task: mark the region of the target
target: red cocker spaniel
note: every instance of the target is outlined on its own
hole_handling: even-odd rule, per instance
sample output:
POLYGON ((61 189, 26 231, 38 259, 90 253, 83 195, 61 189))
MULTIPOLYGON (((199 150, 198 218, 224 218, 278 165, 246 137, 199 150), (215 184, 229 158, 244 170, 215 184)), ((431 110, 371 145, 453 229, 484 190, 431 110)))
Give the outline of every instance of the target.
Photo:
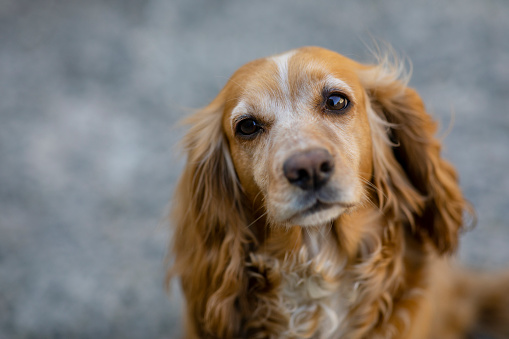
POLYGON ((190 118, 191 128, 184 141, 188 159, 174 198, 172 221, 175 227, 171 255, 174 260, 168 276, 179 276, 186 301, 186 338, 411 338, 464 339, 467 334, 484 326, 503 337, 509 338, 509 315, 509 276, 474 276, 449 265, 448 255, 456 248, 467 204, 458 185, 455 169, 440 156, 441 143, 433 137, 437 126, 427 113, 419 95, 401 77, 401 68, 384 62, 377 65, 364 65, 322 48, 306 47, 249 63, 238 70, 211 104, 190 118))

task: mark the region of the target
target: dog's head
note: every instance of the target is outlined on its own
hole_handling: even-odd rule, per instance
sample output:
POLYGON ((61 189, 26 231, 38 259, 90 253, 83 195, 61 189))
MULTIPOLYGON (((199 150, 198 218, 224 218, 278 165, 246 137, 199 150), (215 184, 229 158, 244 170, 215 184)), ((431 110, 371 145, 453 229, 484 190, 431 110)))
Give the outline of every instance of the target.
POLYGON ((260 216, 273 225, 319 226, 329 223, 342 214, 368 203, 377 203, 386 216, 409 224, 415 232, 430 237, 441 253, 455 248, 458 229, 461 225, 464 203, 453 168, 440 158, 440 144, 433 136, 437 127, 426 112, 419 96, 399 78, 398 69, 375 65, 363 65, 331 51, 315 47, 305 47, 272 57, 254 61, 243 66, 234 74, 214 101, 192 119, 193 126, 186 140, 190 166, 198 166, 194 178, 196 200, 201 202, 198 208, 203 214, 205 200, 232 201, 229 206, 244 208, 234 201, 246 200, 253 216, 260 216))
POLYGON ((173 246, 176 259, 173 271, 180 275, 188 301, 189 311, 197 322, 203 321, 212 333, 233 333, 240 323, 239 313, 234 312, 238 293, 245 288, 245 251, 262 238, 253 225, 264 227, 320 227, 353 211, 364 208, 378 209, 388 225, 406 228, 417 237, 433 244, 439 253, 449 253, 455 248, 465 203, 457 183, 455 170, 440 157, 440 143, 433 137, 437 126, 426 112, 420 98, 399 76, 398 68, 384 65, 363 65, 331 51, 314 47, 306 47, 276 56, 254 61, 242 67, 234 74, 211 104, 190 118, 191 128, 183 142, 189 158, 175 196, 173 214, 176 230, 173 246), (208 281, 209 289, 203 290, 203 281, 208 281))
POLYGON ((252 62, 235 73, 222 93, 226 100, 222 118, 222 127, 228 143, 236 173, 245 192, 251 202, 266 213, 269 223, 279 225, 319 226, 330 222, 349 209, 360 203, 364 195, 363 186, 371 180, 373 163, 370 125, 366 108, 366 94, 358 75, 359 65, 351 60, 326 50, 315 48, 305 48, 273 57, 252 62))

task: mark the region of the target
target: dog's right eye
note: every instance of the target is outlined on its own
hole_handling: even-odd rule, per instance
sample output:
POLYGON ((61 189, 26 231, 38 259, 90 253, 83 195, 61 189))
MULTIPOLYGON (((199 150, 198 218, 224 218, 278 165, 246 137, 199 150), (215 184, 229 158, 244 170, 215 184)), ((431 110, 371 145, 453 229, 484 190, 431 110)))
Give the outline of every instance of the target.
POLYGON ((261 127, 259 123, 255 120, 251 118, 248 118, 241 121, 237 124, 236 130, 238 135, 245 137, 249 137, 253 136, 261 130, 261 127))

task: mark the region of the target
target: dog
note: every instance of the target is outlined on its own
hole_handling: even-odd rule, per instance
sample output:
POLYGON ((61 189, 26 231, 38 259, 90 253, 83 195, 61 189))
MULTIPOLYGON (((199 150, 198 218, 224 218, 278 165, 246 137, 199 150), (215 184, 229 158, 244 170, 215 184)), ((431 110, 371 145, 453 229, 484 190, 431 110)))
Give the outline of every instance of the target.
POLYGON ((463 270, 452 264, 450 256, 458 246, 458 234, 465 227, 464 215, 471 210, 460 189, 454 167, 441 157, 441 143, 435 138, 436 124, 428 114, 418 93, 407 86, 408 77, 399 63, 392 64, 384 58, 377 64, 365 65, 320 47, 303 47, 286 53, 253 61, 238 69, 212 102, 189 119, 190 129, 183 141, 187 162, 175 193, 171 218, 174 228, 171 250, 172 263, 168 277, 179 277, 185 299, 185 338, 379 338, 442 339, 465 338, 476 331, 485 330, 496 336, 509 339, 509 274, 490 275, 463 270))

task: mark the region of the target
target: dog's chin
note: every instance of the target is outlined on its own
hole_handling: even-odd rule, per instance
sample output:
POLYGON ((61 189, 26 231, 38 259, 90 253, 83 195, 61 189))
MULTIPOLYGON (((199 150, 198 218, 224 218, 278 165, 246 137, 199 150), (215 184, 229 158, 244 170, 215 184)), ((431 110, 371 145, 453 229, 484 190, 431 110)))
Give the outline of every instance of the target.
POLYGON ((314 227, 326 225, 328 224, 337 218, 347 210, 347 207, 339 205, 322 205, 320 204, 308 209, 298 213, 288 220, 288 224, 301 226, 304 227, 314 227))

